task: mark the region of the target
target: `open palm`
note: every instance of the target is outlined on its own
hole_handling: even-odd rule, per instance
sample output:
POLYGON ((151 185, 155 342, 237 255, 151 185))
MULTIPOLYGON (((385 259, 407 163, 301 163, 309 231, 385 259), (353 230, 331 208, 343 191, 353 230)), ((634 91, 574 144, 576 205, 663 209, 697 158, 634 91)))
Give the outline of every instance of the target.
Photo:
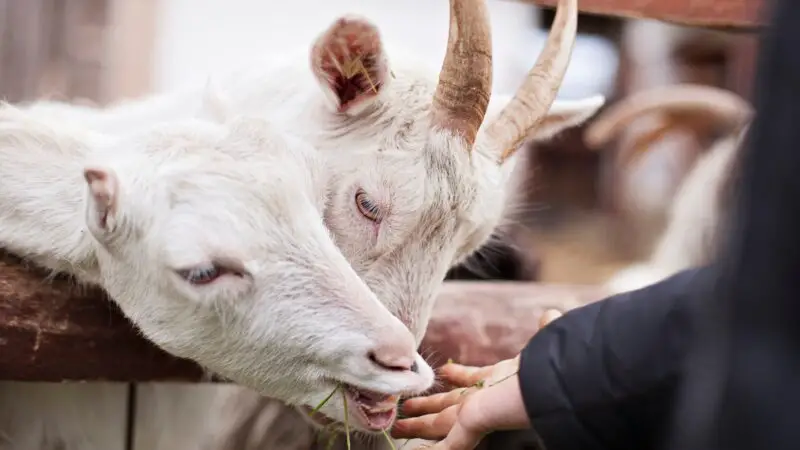
MULTIPOLYGON (((440 369, 440 378, 455 387, 453 391, 405 400, 402 413, 408 418, 398 421, 391 433, 395 438, 416 438, 430 440, 444 440, 434 445, 431 449, 464 450, 473 449, 485 434, 497 430, 522 429, 530 426, 522 399, 517 374, 519 363, 519 356, 486 367, 473 367, 450 363, 440 369)), ((549 310, 540 318, 540 329, 561 315, 558 311, 549 310)))

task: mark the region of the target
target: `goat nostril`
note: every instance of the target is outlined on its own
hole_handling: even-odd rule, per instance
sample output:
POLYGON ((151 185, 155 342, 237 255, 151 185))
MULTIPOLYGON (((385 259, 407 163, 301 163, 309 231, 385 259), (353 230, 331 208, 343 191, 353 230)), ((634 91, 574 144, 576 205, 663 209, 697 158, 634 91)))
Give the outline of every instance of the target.
POLYGON ((417 362, 415 362, 411 365, 410 370, 411 371, 415 373, 419 373, 419 368, 417 362))
POLYGON ((417 371, 417 366, 415 361, 410 364, 405 364, 402 357, 399 361, 395 358, 381 358, 373 351, 368 354, 369 360, 377 366, 385 370, 398 371, 402 371, 411 370, 415 372, 417 371))
POLYGON ((376 365, 381 366, 374 352, 370 352, 368 356, 371 362, 376 365))

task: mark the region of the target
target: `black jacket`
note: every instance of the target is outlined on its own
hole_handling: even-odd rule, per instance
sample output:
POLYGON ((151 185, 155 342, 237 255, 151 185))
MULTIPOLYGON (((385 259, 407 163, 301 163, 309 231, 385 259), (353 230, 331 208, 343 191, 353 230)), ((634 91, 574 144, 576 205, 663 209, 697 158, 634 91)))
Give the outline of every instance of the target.
POLYGON ((657 284, 635 291, 614 296, 569 312, 536 334, 521 353, 519 378, 524 401, 533 429, 547 450, 644 450, 660 448, 670 431, 671 413, 681 379, 684 360, 689 351, 692 338, 697 292, 695 285, 703 268, 682 272, 657 284))

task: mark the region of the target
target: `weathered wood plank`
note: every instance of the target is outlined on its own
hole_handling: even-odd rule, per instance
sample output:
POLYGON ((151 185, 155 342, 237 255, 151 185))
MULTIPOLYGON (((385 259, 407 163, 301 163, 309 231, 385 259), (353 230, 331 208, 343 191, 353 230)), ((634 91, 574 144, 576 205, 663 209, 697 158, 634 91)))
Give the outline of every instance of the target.
POLYGON ((421 347, 423 355, 433 355, 428 361, 437 366, 450 358, 466 365, 486 365, 515 356, 519 352, 538 329, 538 321, 542 313, 549 308, 568 310, 602 298, 607 294, 599 286, 585 286, 546 284, 522 282, 446 282, 440 292, 431 321, 421 347))
POLYGON ((58 278, 46 281, 42 274, 24 268, 12 257, 5 255, 0 259, 0 379, 37 381, 98 380, 120 381, 158 379, 177 379, 200 380, 203 373, 195 364, 171 357, 144 340, 121 314, 118 309, 97 290, 76 287, 72 281, 58 278))
MULTIPOLYGON (((70 280, 57 278, 47 280, 33 269, 25 269, 15 258, 5 255, 0 258, 0 380, 57 381, 73 380, 144 381, 199 381, 205 379, 203 370, 191 362, 172 357, 146 341, 102 293, 94 289, 76 287, 70 280)), ((600 289, 592 286, 579 287, 540 285, 529 283, 450 282, 442 289, 427 336, 422 346, 427 354, 435 355, 433 363, 442 363, 449 358, 469 364, 485 364, 514 355, 536 330, 538 317, 547 307, 568 308, 600 298, 604 295, 600 289)))
MULTIPOLYGON (((579 7, 582 12, 596 14, 615 16, 632 19, 653 19, 690 26, 746 30, 756 30, 765 24, 765 11, 769 4, 768 0, 579 0, 579 7)), ((558 0, 516 0, 536 4, 540 6, 552 7, 557 4, 558 0)))

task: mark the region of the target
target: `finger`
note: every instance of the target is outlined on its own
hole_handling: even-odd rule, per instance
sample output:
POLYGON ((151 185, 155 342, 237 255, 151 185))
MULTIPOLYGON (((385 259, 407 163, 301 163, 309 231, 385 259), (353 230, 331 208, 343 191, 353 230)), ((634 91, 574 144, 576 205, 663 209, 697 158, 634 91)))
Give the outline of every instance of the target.
POLYGON ((529 422, 517 376, 513 375, 502 380, 483 390, 478 391, 466 397, 464 401, 459 404, 459 412, 458 421, 463 428, 476 432, 485 432, 503 429, 517 429, 529 427, 529 422))
POLYGON ((544 312, 540 318, 539 323, 539 328, 543 328, 547 326, 551 322, 562 316, 561 312, 555 309, 549 309, 544 312))
POLYGON ((444 393, 436 394, 424 397, 417 397, 408 399, 403 402, 402 409, 402 413, 407 417, 411 417, 424 415, 438 413, 449 407, 459 403, 474 389, 468 388, 461 388, 444 393))
POLYGON ((456 420, 458 413, 458 405, 454 405, 437 414, 433 414, 407 419, 403 419, 396 422, 390 433, 393 438, 400 439, 404 438, 409 439, 414 438, 430 440, 439 440, 444 438, 451 430, 456 420))
POLYGON ((424 443, 414 448, 413 450, 447 450, 447 448, 443 446, 444 445, 439 442, 434 442, 436 443, 424 443))
POLYGON ((477 392, 462 404, 458 405, 458 413, 447 436, 435 448, 454 450, 473 450, 480 442, 484 435, 491 431, 503 428, 505 401, 498 400, 507 396, 503 394, 507 389, 498 387, 477 392))
POLYGON ((471 429, 464 426, 457 418, 450 431, 443 440, 434 446, 433 449, 452 450, 473 450, 480 442, 485 433, 482 429, 471 429))
POLYGON ((461 387, 469 387, 474 385, 491 375, 493 366, 479 367, 467 366, 451 363, 441 367, 439 371, 442 380, 454 386, 461 387))

